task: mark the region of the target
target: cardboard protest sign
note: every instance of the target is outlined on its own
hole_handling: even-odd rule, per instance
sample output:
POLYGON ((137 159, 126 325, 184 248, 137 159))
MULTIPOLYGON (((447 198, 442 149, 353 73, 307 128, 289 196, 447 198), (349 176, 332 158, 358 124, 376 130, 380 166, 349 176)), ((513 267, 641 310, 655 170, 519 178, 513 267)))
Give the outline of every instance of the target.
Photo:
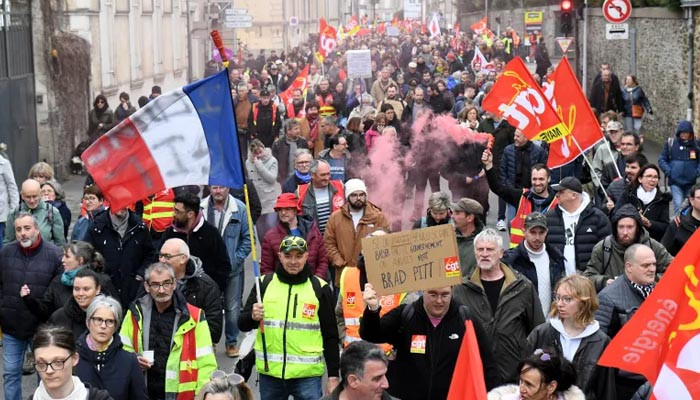
POLYGON ((370 50, 349 50, 346 52, 347 66, 347 73, 349 77, 354 78, 358 77, 361 78, 367 78, 372 77, 371 64, 371 57, 370 50))
POLYGON ((462 278, 454 227, 450 224, 446 224, 422 229, 400 232, 382 236, 362 239, 362 247, 365 260, 368 281, 372 284, 378 295, 385 295, 455 285, 460 283, 462 278))

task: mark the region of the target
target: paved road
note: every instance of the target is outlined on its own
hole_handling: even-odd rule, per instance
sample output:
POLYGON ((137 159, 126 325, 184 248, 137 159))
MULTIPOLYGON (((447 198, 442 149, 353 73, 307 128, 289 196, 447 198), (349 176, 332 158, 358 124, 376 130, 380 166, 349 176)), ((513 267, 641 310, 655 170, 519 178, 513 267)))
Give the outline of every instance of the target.
MULTIPOLYGON (((76 176, 71 176, 63 185, 66 192, 67 200, 68 204, 74 206, 72 210, 74 216, 79 212, 77 206, 81 200, 84 177, 76 176)), ((217 359, 220 369, 232 372, 235 360, 227 357, 224 351, 224 345, 223 340, 217 346, 217 359)), ((648 158, 650 162, 656 163, 661 149, 661 145, 653 142, 645 143, 645 154, 648 158)), ((245 264, 246 276, 244 290, 244 299, 246 299, 253 284, 253 272, 252 263, 249 257, 245 264)), ((23 399, 37 387, 37 380, 36 375, 32 375, 23 377, 23 399)), ((487 224, 495 227, 497 210, 498 206, 497 197, 491 193, 489 199, 491 211, 487 217, 487 224)), ((256 381, 256 376, 254 372, 248 384, 255 390, 256 398, 259 398, 256 381)), ((441 178, 441 189, 448 192, 447 182, 441 178)), ((505 231, 503 234, 504 240, 508 240, 505 231)), ((412 204, 406 203, 404 207, 412 207, 412 204)), ((2 364, 0 361, 0 373, 2 370, 2 364)), ((4 398, 0 392, 0 399, 4 398)))

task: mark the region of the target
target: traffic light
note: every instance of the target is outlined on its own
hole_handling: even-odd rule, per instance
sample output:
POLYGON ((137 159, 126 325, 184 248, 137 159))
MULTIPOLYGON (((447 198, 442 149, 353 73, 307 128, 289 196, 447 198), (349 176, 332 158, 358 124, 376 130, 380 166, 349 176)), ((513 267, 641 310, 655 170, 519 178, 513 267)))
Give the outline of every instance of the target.
POLYGON ((573 29, 572 16, 572 9, 573 7, 572 0, 561 0, 560 5, 560 11, 561 13, 560 18, 561 30, 564 36, 568 36, 572 33, 573 29))

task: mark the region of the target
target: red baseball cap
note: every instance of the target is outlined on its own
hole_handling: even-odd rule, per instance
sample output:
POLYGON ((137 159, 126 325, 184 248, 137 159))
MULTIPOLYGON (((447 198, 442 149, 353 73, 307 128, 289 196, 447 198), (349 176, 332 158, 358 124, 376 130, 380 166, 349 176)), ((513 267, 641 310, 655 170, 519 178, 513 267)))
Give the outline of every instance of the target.
POLYGON ((274 206, 275 210, 282 208, 295 208, 299 211, 301 211, 298 198, 295 194, 291 193, 281 193, 278 197, 274 206))

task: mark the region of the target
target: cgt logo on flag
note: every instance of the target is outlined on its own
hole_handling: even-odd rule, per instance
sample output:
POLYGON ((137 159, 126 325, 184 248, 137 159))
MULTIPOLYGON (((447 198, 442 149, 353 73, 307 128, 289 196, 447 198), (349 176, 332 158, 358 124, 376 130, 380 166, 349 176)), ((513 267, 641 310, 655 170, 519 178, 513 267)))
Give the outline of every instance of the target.
POLYGON ((421 354, 425 354, 426 350, 426 335, 412 335, 411 340, 410 353, 421 354))
POLYGON ((460 264, 457 256, 454 257, 447 257, 443 259, 444 268, 445 272, 445 277, 456 277, 461 276, 460 264))
POLYGON ((550 143, 566 136, 570 133, 534 80, 529 71, 520 58, 516 57, 506 65, 506 69, 493 86, 490 92, 483 101, 483 109, 505 118, 509 123, 522 131, 525 136, 532 140, 542 140, 550 143))
POLYGON ((314 319, 316 312, 316 306, 315 304, 303 303, 302 317, 306 319, 314 319))
POLYGON ((347 307, 352 308, 354 308, 356 303, 356 293, 354 292, 347 292, 346 295, 347 307))

